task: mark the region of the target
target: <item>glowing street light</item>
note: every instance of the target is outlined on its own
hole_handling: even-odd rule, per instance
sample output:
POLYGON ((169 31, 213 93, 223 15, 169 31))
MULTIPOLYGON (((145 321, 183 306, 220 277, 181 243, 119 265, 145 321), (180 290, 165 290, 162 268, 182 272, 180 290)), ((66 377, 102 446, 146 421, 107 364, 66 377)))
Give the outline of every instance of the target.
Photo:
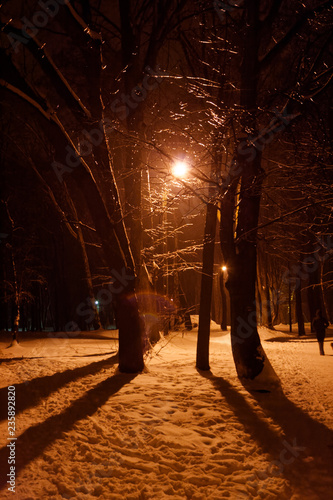
POLYGON ((222 266, 222 271, 224 271, 224 273, 227 269, 227 267, 226 266, 222 266))
POLYGON ((175 177, 179 178, 183 178, 187 176, 189 167, 187 163, 187 162, 179 160, 175 162, 172 168, 172 172, 175 177))

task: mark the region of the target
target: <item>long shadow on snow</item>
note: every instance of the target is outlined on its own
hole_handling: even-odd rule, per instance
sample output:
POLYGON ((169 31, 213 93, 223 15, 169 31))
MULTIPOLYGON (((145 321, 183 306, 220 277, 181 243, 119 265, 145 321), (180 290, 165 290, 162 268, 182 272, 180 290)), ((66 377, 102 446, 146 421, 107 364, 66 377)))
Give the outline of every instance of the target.
POLYGON ((113 350, 114 351, 107 352, 90 354, 74 355, 69 355, 67 356, 63 355, 41 356, 25 356, 6 358, 0 358, 0 367, 2 363, 9 363, 14 361, 18 361, 36 359, 46 359, 50 360, 55 359, 77 358, 96 357, 107 356, 105 355, 113 354, 117 351, 113 350))
MULTIPOLYGON (((45 449, 55 441, 63 437, 63 433, 70 431, 77 422, 86 418, 94 414, 109 398, 115 394, 125 385, 135 378, 138 374, 127 374, 119 373, 101 382, 95 387, 91 389, 73 403, 62 412, 49 418, 43 422, 30 427, 17 438, 16 443, 16 476, 27 465, 33 460, 42 454, 45 449)), ((7 461, 9 453, 9 448, 5 445, 0 451, 0 465, 3 473, 0 479, 0 489, 6 485, 8 468, 7 461)))
MULTIPOLYGON (((265 342, 275 343, 273 342, 282 343, 301 343, 312 344, 317 342, 316 336, 312 336, 308 335, 305 337, 277 337, 265 339, 265 342)), ((328 336, 330 337, 326 337, 326 341, 324 343, 326 348, 327 346, 328 348, 328 343, 332 340, 332 336, 328 336)))
MULTIPOLYGON (((294 404, 286 397, 281 389, 277 389, 270 393, 250 393, 264 412, 265 417, 281 427, 283 435, 279 435, 255 410, 235 387, 222 377, 215 377, 211 371, 206 372, 198 370, 201 375, 211 381, 213 385, 221 394, 245 429, 261 447, 263 451, 272 457, 272 461, 279 461, 281 452, 286 451, 281 455, 290 460, 293 456, 284 443, 285 440, 291 446, 306 447, 303 451, 294 449, 297 456, 288 464, 283 465, 283 476, 287 479, 297 488, 304 489, 306 478, 311 477, 311 492, 316 493, 322 498, 322 477, 314 477, 313 470, 316 466, 326 478, 324 485, 327 491, 327 480, 332 481, 332 473, 333 431, 323 424, 313 419, 305 412, 294 404)), ((275 479, 270 467, 268 471, 256 471, 259 477, 275 479)))
MULTIPOLYGON (((102 369, 114 365, 118 360, 118 354, 105 359, 94 362, 75 369, 68 369, 62 372, 47 376, 37 378, 25 383, 15 384, 16 402, 16 415, 28 408, 35 406, 43 399, 68 383, 89 375, 94 375, 102 369)), ((0 389, 0 422, 8 418, 7 405, 8 390, 6 386, 5 388, 0 389)))

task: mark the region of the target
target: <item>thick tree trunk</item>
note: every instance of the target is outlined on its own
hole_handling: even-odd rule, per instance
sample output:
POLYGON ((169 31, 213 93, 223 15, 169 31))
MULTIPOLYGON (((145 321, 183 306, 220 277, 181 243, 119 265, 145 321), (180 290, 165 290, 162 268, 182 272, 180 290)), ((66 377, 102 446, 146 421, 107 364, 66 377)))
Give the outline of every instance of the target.
POLYGON ((265 358, 261 346, 257 328, 255 292, 255 278, 256 260, 255 247, 248 244, 245 244, 242 252, 234 258, 234 266, 228 264, 229 274, 228 280, 226 285, 229 291, 231 306, 231 332, 232 350, 236 368, 239 377, 252 379, 262 371, 265 358))
MULTIPOLYGON (((128 142, 125 148, 125 165, 126 175, 124 179, 125 194, 126 198, 125 207, 125 215, 126 225, 128 229, 134 261, 138 272, 141 264, 141 253, 143 245, 142 210, 141 169, 142 171, 141 147, 143 136, 142 130, 143 124, 143 109, 146 89, 143 89, 141 83, 143 79, 144 75, 143 63, 139 55, 133 56, 137 51, 137 39, 133 29, 131 14, 131 2, 128 0, 118 0, 119 12, 121 24, 120 31, 122 65, 126 70, 123 75, 123 88, 126 98, 126 103, 124 107, 124 117, 128 134, 129 134, 128 142)), ((148 57, 147 64, 151 63, 148 57)), ((151 54, 152 60, 154 60, 153 54, 151 54)))
POLYGON ((203 261, 201 281, 200 306, 199 313, 199 323, 197 345, 196 365, 198 369, 205 370, 209 370, 209 349, 211 310, 212 287, 213 281, 214 255, 217 215, 217 206, 208 202, 207 208, 204 234, 203 255, 203 261))
POLYGON ((114 297, 115 306, 116 322, 119 329, 119 371, 127 373, 135 373, 143 370, 144 366, 142 353, 143 351, 143 340, 141 333, 143 326, 143 321, 138 312, 138 303, 137 298, 134 292, 134 285, 132 291, 130 286, 125 292, 114 297))
MULTIPOLYGON (((240 378, 253 379, 264 369, 265 355, 261 346, 257 328, 255 291, 257 258, 256 243, 256 230, 258 223, 262 182, 261 159, 261 152, 256 146, 250 143, 246 146, 246 153, 241 149, 245 139, 240 137, 233 163, 233 178, 228 189, 228 193, 223 196, 221 210, 221 246, 224 259, 228 268, 228 280, 226 284, 229 291, 231 306, 231 332, 232 350, 237 372, 240 378)), ((243 125, 244 131, 250 130, 256 135, 257 86, 259 70, 258 56, 259 46, 259 5, 255 2, 248 2, 246 9, 246 25, 243 39, 240 89, 240 104, 243 110, 243 125)))

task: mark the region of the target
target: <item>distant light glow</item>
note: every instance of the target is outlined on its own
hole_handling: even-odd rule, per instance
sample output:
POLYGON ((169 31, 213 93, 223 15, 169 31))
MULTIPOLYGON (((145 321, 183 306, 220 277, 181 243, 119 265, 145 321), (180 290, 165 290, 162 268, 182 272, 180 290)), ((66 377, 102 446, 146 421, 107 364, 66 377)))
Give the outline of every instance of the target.
POLYGON ((98 305, 99 304, 98 300, 95 300, 95 304, 98 305))
POLYGON ((175 162, 172 168, 172 172, 175 177, 182 178, 186 177, 188 173, 188 165, 185 161, 181 161, 179 160, 175 162))
POLYGON ((222 271, 226 271, 227 269, 227 267, 226 266, 222 266, 222 271))

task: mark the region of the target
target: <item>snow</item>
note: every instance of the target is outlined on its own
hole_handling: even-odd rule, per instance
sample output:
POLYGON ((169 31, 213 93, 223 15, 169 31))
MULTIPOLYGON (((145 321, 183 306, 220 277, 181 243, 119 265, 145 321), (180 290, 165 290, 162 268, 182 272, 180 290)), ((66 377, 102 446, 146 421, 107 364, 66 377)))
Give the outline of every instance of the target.
POLYGON ((197 332, 172 332, 160 341, 146 360, 146 370, 137 376, 117 373, 117 339, 112 331, 86 333, 74 338, 51 337, 46 335, 19 333, 19 344, 9 347, 10 336, 0 338, 1 379, 0 460, 0 499, 94 499, 127 500, 162 499, 218 500, 265 499, 311 500, 332 498, 333 410, 333 370, 332 329, 325 344, 326 356, 320 356, 316 340, 310 334, 301 339, 286 333, 282 326, 276 332, 260 328, 263 347, 281 384, 271 384, 268 392, 261 392, 261 385, 245 388, 237 377, 230 348, 230 334, 222 331, 212 323, 210 354, 211 372, 199 372, 195 367, 196 340, 197 332), (7 489, 8 471, 7 386, 16 387, 15 494, 7 489))

